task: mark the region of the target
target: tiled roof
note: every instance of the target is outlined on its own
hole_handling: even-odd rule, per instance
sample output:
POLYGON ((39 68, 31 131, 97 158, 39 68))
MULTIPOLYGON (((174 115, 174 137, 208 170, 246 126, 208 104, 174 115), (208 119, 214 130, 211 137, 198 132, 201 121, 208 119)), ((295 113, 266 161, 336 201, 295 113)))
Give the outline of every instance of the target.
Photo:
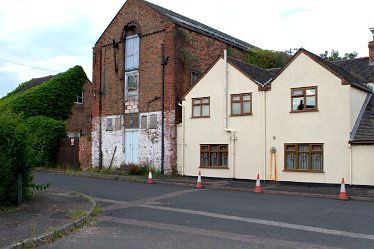
POLYGON ((227 59, 229 63, 236 67, 238 69, 244 74, 246 75, 257 83, 259 83, 263 85, 269 81, 271 80, 274 75, 273 73, 255 66, 233 58, 229 57, 227 59))
POLYGON ((53 77, 55 76, 51 75, 49 76, 47 76, 39 78, 34 78, 29 81, 28 84, 23 87, 16 92, 16 93, 20 93, 26 91, 26 90, 31 88, 42 84, 47 81, 53 77))
POLYGON ((165 17, 180 26, 185 28, 202 34, 221 41, 229 44, 233 46, 241 49, 245 49, 256 48, 256 47, 250 44, 219 31, 201 23, 179 14, 149 2, 145 1, 143 2, 149 6, 153 9, 157 11, 165 17))
POLYGON ((371 98, 366 102, 365 103, 363 109, 358 118, 357 123, 355 126, 354 130, 352 132, 352 137, 350 143, 355 144, 374 144, 374 98, 373 94, 369 94, 367 98, 371 98))
POLYGON ((364 58, 359 58, 353 59, 334 61, 333 63, 343 68, 347 71, 351 73, 353 75, 360 78, 366 83, 370 82, 374 82, 374 65, 369 65, 369 58, 367 57, 362 57, 364 58))

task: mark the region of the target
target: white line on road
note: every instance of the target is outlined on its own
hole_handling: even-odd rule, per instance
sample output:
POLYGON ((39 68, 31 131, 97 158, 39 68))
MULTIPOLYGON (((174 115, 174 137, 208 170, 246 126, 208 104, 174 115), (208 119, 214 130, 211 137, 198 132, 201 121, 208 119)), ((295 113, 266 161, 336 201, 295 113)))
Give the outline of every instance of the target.
POLYGON ((201 236, 206 236, 229 240, 238 241, 242 242, 247 243, 270 246, 273 248, 277 248, 282 247, 286 248, 303 249, 339 249, 336 247, 331 247, 320 245, 306 243, 275 239, 266 238, 257 236, 246 235, 226 232, 217 231, 185 226, 176 225, 161 223, 146 221, 141 221, 137 220, 106 216, 103 216, 98 219, 101 221, 105 221, 123 224, 128 225, 132 225, 150 228, 159 229, 182 233, 187 233, 196 235, 201 236))
POLYGON ((292 229, 300 230, 304 231, 321 233, 325 234, 341 236, 361 239, 365 239, 374 240, 374 235, 357 233, 328 229, 309 226, 300 225, 282 222, 267 220, 241 217, 214 213, 184 209, 177 208, 148 205, 142 204, 144 205, 138 205, 145 208, 157 209, 160 210, 191 214, 224 219, 228 220, 232 220, 244 222, 271 226, 292 229))

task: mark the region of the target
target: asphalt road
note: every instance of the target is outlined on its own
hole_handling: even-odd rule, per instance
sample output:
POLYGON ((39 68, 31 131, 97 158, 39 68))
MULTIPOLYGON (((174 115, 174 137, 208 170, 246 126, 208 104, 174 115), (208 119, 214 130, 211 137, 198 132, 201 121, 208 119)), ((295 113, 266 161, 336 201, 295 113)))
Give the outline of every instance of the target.
POLYGON ((145 184, 70 176, 66 176, 40 172, 35 174, 35 183, 42 183, 51 182, 53 187, 64 188, 85 193, 95 198, 103 210, 96 225, 85 228, 80 231, 42 247, 43 248, 166 248, 174 249, 183 248, 228 248, 232 249, 241 248, 327 248, 374 248, 374 203, 369 202, 351 201, 346 202, 337 200, 249 193, 245 192, 206 189, 198 190, 179 186, 155 184, 145 184))

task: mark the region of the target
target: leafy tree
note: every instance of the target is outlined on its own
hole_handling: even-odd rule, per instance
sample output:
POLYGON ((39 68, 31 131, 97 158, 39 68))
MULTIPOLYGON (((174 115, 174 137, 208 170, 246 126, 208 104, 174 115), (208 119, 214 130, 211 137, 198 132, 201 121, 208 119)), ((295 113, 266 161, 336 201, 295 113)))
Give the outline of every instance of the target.
POLYGON ((246 62, 264 69, 276 68, 283 67, 294 53, 297 49, 291 49, 283 51, 266 50, 262 49, 255 49, 253 50, 249 50, 246 55, 246 62))
POLYGON ((351 59, 357 58, 358 54, 357 52, 346 53, 342 56, 340 56, 339 51, 332 49, 331 52, 327 51, 327 50, 323 53, 320 54, 320 57, 329 61, 334 61, 338 60, 351 59))

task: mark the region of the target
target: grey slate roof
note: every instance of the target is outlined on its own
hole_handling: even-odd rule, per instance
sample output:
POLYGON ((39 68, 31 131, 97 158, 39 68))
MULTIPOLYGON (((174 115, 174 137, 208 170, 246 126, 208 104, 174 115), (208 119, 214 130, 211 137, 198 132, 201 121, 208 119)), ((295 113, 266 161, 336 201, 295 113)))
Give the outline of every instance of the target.
POLYGON ((143 2, 153 9, 157 11, 165 17, 170 20, 174 23, 180 26, 185 28, 207 36, 221 41, 242 49, 246 49, 257 48, 250 44, 238 39, 226 34, 194 20, 164 8, 149 2, 145 1, 143 2))
POLYGON ((351 73, 353 75, 360 78, 366 83, 370 82, 374 82, 374 65, 369 65, 369 58, 367 57, 362 57, 364 58, 359 58, 353 59, 334 61, 333 63, 343 68, 347 71, 351 73))
POLYGON ((374 98, 373 94, 369 94, 368 96, 369 100, 365 104, 367 103, 366 108, 364 105, 364 107, 358 118, 357 123, 354 128, 352 132, 352 137, 350 143, 353 144, 374 144, 374 98))
POLYGON ((55 76, 51 75, 49 76, 47 76, 39 78, 34 78, 29 81, 28 84, 27 84, 16 92, 16 93, 20 93, 26 91, 28 89, 32 88, 32 87, 40 85, 49 80, 53 77, 55 76))
POLYGON ((274 77, 273 73, 250 64, 248 64, 244 62, 234 58, 228 57, 227 59, 229 63, 236 67, 238 69, 244 74, 253 80, 257 83, 259 83, 263 85, 268 82, 274 77))

